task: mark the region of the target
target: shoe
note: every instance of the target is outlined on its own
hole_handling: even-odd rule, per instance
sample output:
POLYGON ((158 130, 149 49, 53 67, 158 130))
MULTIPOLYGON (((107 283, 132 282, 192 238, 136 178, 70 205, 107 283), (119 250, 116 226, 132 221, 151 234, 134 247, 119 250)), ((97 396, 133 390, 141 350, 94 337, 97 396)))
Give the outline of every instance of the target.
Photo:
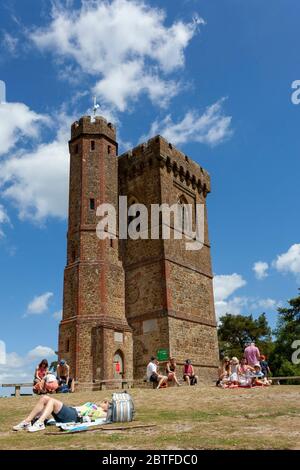
POLYGON ((28 432, 35 432, 45 430, 45 426, 43 422, 37 421, 35 423, 27 428, 28 432))
POLYGON ((21 422, 17 425, 13 427, 13 430, 16 431, 27 430, 30 425, 31 424, 25 421, 23 421, 21 422))
POLYGON ((45 423, 46 426, 51 426, 56 425, 56 423, 55 419, 51 418, 45 421, 45 423))

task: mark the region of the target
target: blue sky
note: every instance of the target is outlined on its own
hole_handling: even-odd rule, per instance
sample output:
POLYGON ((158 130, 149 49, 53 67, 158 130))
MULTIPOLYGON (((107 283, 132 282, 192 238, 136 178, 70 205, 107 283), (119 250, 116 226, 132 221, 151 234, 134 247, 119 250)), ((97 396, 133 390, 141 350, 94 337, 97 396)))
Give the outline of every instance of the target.
POLYGON ((153 133, 161 133, 210 172, 213 192, 208 197, 210 233, 215 284, 216 307, 219 315, 226 311, 257 315, 265 310, 271 323, 275 327, 277 305, 296 295, 300 277, 299 203, 300 145, 300 107, 291 102, 292 82, 300 78, 300 66, 298 49, 300 4, 297 0, 192 0, 137 2, 127 0, 84 2, 77 1, 3 0, 0 7, 0 80, 5 81, 7 90, 6 104, 0 104, 0 313, 1 317, 0 340, 4 342, 13 373, 7 364, 0 365, 0 383, 14 377, 27 377, 33 365, 44 353, 50 358, 57 345, 58 318, 62 305, 63 271, 65 265, 68 164, 67 143, 70 123, 90 110, 93 93, 97 94, 104 115, 116 122, 122 151, 153 133))

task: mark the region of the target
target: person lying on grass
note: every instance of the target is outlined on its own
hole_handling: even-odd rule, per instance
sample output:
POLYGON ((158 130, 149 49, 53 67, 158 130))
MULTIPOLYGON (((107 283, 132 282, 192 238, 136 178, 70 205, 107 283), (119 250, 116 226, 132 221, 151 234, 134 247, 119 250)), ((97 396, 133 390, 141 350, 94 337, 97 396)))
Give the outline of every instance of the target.
POLYGON ((106 399, 99 406, 92 403, 87 403, 79 407, 75 407, 67 406, 60 401, 48 396, 42 396, 29 415, 17 425, 13 427, 14 431, 26 430, 32 432, 40 431, 45 429, 45 421, 51 417, 51 414, 56 422, 63 423, 75 422, 80 422, 83 416, 89 416, 95 419, 98 418, 105 418, 107 414, 109 403, 106 399))

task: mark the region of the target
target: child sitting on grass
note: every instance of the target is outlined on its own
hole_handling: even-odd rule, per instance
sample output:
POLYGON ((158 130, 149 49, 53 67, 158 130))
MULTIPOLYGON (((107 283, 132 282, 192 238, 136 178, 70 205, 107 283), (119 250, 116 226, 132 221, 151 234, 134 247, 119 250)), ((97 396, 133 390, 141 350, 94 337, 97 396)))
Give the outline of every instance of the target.
POLYGON ((270 381, 266 378, 261 370, 261 367, 259 363, 258 363, 254 365, 254 370, 252 373, 252 386, 267 386, 271 385, 271 381, 270 381))

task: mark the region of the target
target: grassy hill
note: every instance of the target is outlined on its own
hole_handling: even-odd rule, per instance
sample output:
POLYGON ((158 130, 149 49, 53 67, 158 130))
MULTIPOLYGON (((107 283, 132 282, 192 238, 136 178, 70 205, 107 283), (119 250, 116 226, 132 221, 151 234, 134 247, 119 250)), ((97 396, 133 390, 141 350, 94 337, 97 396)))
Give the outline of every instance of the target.
MULTIPOLYGON (((38 397, 0 398, 0 449, 165 449, 300 449, 300 386, 274 386, 267 388, 224 390, 212 386, 184 387, 158 390, 142 389, 131 390, 136 408, 136 424, 156 424, 154 428, 119 431, 81 433, 72 435, 51 436, 41 432, 35 434, 11 431, 12 426, 22 420, 37 400, 38 397)), ((98 401, 111 396, 111 391, 59 395, 66 404, 79 405, 87 401, 98 401)), ((46 431, 58 431, 50 427, 46 431)))

